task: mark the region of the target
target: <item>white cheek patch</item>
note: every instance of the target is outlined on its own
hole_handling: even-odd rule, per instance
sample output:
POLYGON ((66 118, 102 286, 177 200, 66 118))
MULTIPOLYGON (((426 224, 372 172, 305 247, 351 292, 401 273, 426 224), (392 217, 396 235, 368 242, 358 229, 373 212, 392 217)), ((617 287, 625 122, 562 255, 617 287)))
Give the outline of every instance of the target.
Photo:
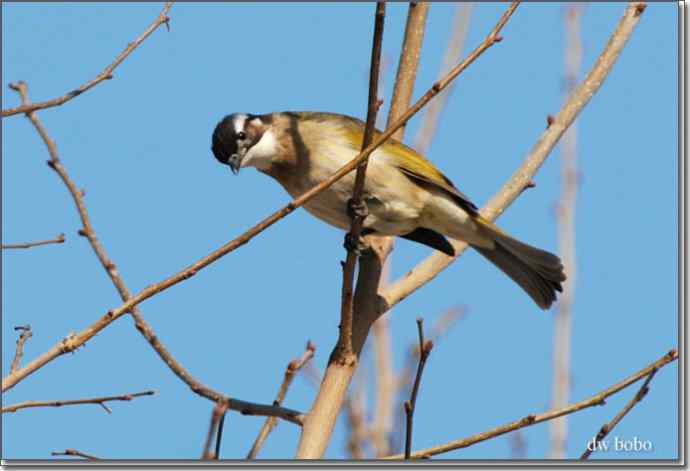
POLYGON ((244 131, 245 123, 248 117, 246 114, 236 114, 233 118, 233 126, 235 133, 243 132, 244 131))
POLYGON ((264 170, 270 168, 274 157, 277 151, 278 145, 275 136, 271 130, 267 130, 262 136, 260 140, 253 146, 249 150, 242 161, 242 167, 251 166, 264 170))

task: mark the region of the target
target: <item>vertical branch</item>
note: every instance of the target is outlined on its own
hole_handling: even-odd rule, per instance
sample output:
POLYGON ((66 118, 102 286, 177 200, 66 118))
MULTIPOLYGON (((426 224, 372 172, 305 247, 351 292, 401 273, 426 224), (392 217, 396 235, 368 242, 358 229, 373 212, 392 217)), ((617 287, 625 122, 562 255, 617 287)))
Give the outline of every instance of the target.
POLYGON ((413 418, 419 389, 424 368, 429 355, 433 347, 433 341, 424 339, 423 324, 423 320, 420 316, 417 321, 419 341, 420 357, 414 383, 411 394, 410 400, 405 402, 404 406, 406 414, 406 429, 405 452, 405 459, 410 459, 412 442, 413 418))
MULTIPOLYGON (((448 73, 461 55, 467 34, 472 7, 472 2, 467 3, 463 2, 456 5, 456 12, 451 34, 438 78, 440 79, 448 73)), ((426 153, 435 135, 438 120, 440 115, 446 104, 455 84, 453 83, 437 97, 437 99, 430 103, 425 113, 419 130, 414 141, 414 146, 417 151, 422 154, 426 153)))
MULTIPOLYGON (((373 333, 375 378, 376 383, 374 413, 374 417, 371 426, 371 440, 377 457, 387 456, 390 452, 390 441, 389 436, 392 426, 392 422, 395 391, 395 380, 392 362, 392 346, 388 313, 378 318, 372 328, 373 333)), ((389 257, 384 265, 380 283, 383 288, 390 278, 391 257, 389 257)))
MULTIPOLYGON (((425 2, 410 2, 393 94, 387 122, 389 126, 401 116, 409 106, 413 94, 430 4, 425 2)), ((394 382, 391 361, 391 346, 387 316, 381 316, 373 323, 374 338, 376 343, 375 352, 377 380, 375 415, 372 427, 372 441, 378 457, 387 455, 390 451, 388 436, 392 425, 394 382)), ((377 267, 382 265, 382 272, 376 281, 365 290, 358 290, 357 296, 374 302, 377 290, 385 287, 390 280, 390 259, 384 255, 371 266, 360 267, 362 271, 378 272, 377 267)), ((380 253, 387 255, 392 251, 394 237, 375 237, 382 247, 380 253)), ((357 312, 368 328, 374 317, 372 312, 357 312)), ((406 127, 401 127, 393 134, 393 138, 402 141, 406 127)))
MULTIPOLYGON (((218 457, 211 449, 214 438, 216 435, 221 433, 219 427, 221 419, 225 414, 227 410, 227 403, 224 401, 219 401, 214 407, 212 413, 209 427, 202 455, 202 459, 206 460, 213 459, 218 459, 218 457)), ((218 450, 220 445, 220 438, 217 442, 216 450, 218 450)))
MULTIPOLYGON (((346 260, 343 266, 343 275, 340 334, 337 346, 332 359, 337 362, 343 364, 355 362, 352 345, 353 289, 355 264, 358 256, 357 246, 366 214, 364 209, 363 192, 368 161, 367 157, 357 168, 351 204, 353 210, 351 228, 348 235, 350 243, 348 247, 346 260)), ((374 36, 371 55, 369 90, 366 125, 361 150, 366 149, 370 144, 374 136, 376 116, 380 103, 377 97, 383 32, 385 16, 385 2, 377 2, 375 17, 374 36)))
MULTIPOLYGON (((562 153, 562 195, 558 207, 558 228, 560 253, 565 272, 568 274, 555 318, 554 345, 553 408, 563 408, 568 402, 569 398, 571 372, 570 368, 572 309, 575 291, 575 216, 578 179, 576 146, 577 142, 577 126, 574 122, 563 136, 562 153)), ((576 85, 582 59, 582 42, 580 32, 580 21, 581 9, 576 5, 567 6, 565 17, 566 40, 565 63, 565 74, 566 96, 570 95, 576 85)), ((567 417, 563 416, 550 422, 551 448, 550 452, 551 458, 562 459, 566 457, 567 447, 567 417)))
MULTIPOLYGON (((347 257, 343 267, 343 276, 340 331, 338 341, 329 359, 329 366, 313 405, 304 422, 296 456, 297 458, 320 457, 326 448, 349 385, 356 368, 358 355, 354 353, 353 342, 353 321, 354 303, 353 288, 355 263, 359 253, 353 245, 358 245, 364 217, 362 194, 368 156, 357 168, 350 210, 361 209, 358 213, 353 211, 351 228, 348 236, 351 243, 348 249, 347 257), (329 375, 328 371, 337 370, 338 375, 329 375)), ((362 149, 367 148, 374 136, 376 115, 380 104, 377 97, 383 30, 385 15, 385 2, 377 2, 375 14, 374 33, 371 56, 369 93, 366 125, 363 138, 362 149)))

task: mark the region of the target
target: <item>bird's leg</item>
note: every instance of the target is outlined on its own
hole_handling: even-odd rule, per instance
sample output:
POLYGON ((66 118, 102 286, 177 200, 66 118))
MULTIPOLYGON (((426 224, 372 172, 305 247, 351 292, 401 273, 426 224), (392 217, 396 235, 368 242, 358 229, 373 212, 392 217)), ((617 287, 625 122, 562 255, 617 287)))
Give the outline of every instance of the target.
POLYGON ((363 219, 367 217, 369 213, 367 205, 363 198, 358 201, 353 200, 355 199, 350 198, 347 203, 347 213, 350 219, 352 220, 356 217, 363 219))
MULTIPOLYGON (((359 257, 363 251, 367 250, 369 247, 368 243, 362 237, 373 231, 362 228, 360 235, 356 241, 350 232, 346 233, 345 237, 344 246, 348 251, 352 251, 359 257)), ((369 213, 368 208, 363 199, 356 201, 352 198, 347 201, 347 215, 353 220, 356 218, 363 220, 367 217, 369 213)))
POLYGON ((355 241, 350 232, 345 234, 344 242, 344 246, 347 251, 353 251, 358 258, 365 250, 369 249, 369 245, 363 237, 364 234, 361 234, 355 241))

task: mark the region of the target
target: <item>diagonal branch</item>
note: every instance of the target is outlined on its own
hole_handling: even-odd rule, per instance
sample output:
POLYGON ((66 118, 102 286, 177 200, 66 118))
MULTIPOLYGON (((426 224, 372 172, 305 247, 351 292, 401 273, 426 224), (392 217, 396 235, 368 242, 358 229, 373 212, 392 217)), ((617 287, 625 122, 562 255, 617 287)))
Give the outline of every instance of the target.
POLYGON ((617 425, 634 407, 644 399, 649 391, 649 385, 655 375, 658 371, 658 369, 653 369, 649 374, 640 388, 630 401, 626 405, 611 421, 603 425, 592 442, 592 448, 588 446, 585 452, 581 455, 580 459, 584 460, 588 459, 592 452, 598 448, 597 446, 617 425))
MULTIPOLYGON (((617 393, 665 366, 678 358, 678 353, 676 349, 672 349, 661 358, 631 376, 584 400, 559 409, 555 409, 541 414, 531 414, 521 419, 466 438, 449 442, 445 444, 417 451, 411 454, 411 458, 424 458, 473 445, 480 442, 494 438, 509 432, 539 423, 547 421, 588 408, 605 404, 605 399, 617 393)), ((385 459, 403 459, 405 455, 393 455, 385 459)))
POLYGON ((108 396, 82 399, 72 400, 38 401, 26 401, 8 406, 2 408, 1 413, 11 413, 21 409, 40 407, 59 407, 72 405, 93 404, 97 404, 103 407, 109 413, 113 412, 105 405, 105 402, 120 401, 130 401, 135 398, 145 396, 155 395, 157 391, 151 390, 140 392, 114 396, 108 396))
POLYGON ((83 84, 78 88, 69 92, 62 96, 57 98, 42 102, 32 103, 24 103, 17 107, 2 110, 1 116, 6 117, 21 113, 26 113, 38 110, 59 106, 94 87, 105 80, 109 80, 113 78, 113 72, 134 50, 158 28, 163 24, 169 27, 169 18, 167 14, 172 6, 173 2, 167 2, 159 15, 140 36, 128 44, 126 48, 118 55, 112 63, 93 79, 83 84))
POLYGON ((82 452, 75 449, 66 449, 62 452, 51 452, 51 456, 74 456, 84 458, 91 461, 99 460, 101 459, 95 456, 82 452))
POLYGON ((44 240, 23 243, 7 244, 2 244, 1 249, 26 249, 38 246, 52 244, 61 244, 65 242, 65 235, 62 233, 52 239, 44 240))
MULTIPOLYGON (((499 217, 512 202, 522 193, 565 131, 598 90, 604 82, 639 21, 644 6, 643 2, 634 2, 629 5, 603 51, 586 77, 569 97, 564 105, 533 147, 523 163, 520 167, 481 211, 482 216, 492 221, 499 217)), ((431 280, 465 251, 467 244, 460 242, 454 242, 455 258, 436 252, 420 263, 403 277, 390 285, 381 293, 380 314, 384 313, 431 280)))

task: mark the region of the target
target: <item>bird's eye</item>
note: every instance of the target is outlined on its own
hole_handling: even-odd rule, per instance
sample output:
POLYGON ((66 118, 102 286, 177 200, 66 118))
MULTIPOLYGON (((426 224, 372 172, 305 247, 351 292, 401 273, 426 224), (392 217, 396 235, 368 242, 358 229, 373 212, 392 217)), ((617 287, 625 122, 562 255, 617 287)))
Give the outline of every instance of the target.
POLYGON ((241 131, 237 133, 237 136, 238 140, 244 140, 246 137, 246 133, 242 131, 241 131))

